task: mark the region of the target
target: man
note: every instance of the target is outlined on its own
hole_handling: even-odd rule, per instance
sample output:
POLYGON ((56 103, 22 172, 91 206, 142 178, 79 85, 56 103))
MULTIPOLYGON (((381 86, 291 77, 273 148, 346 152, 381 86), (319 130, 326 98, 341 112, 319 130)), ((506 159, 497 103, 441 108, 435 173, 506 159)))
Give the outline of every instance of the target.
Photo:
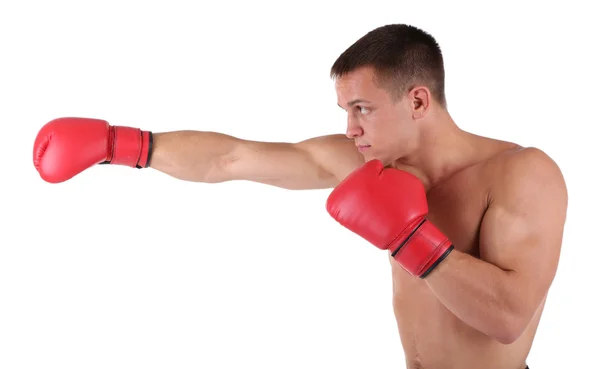
POLYGON ((102 120, 78 118, 59 118, 42 127, 34 145, 34 163, 42 178, 53 183, 65 181, 97 163, 153 168, 181 180, 212 183, 236 180, 248 180, 290 189, 334 189, 327 201, 327 211, 340 223, 383 250, 389 250, 394 290, 393 306, 408 368, 458 368, 523 369, 558 265, 567 205, 567 191, 560 169, 543 151, 472 134, 458 128, 446 108, 443 57, 434 37, 409 25, 388 25, 369 32, 346 50, 331 67, 339 106, 348 113, 346 135, 321 136, 296 143, 271 143, 246 140, 214 132, 185 131, 154 133, 130 127, 112 126, 102 120))

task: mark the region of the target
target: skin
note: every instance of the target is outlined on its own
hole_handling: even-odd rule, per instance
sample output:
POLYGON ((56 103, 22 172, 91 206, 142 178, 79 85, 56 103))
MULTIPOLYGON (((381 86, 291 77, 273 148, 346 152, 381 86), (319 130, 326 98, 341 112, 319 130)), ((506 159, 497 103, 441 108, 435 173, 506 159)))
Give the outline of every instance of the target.
POLYGON ((412 277, 391 258, 393 285, 393 307, 408 368, 452 368, 524 369, 548 292, 557 269, 567 208, 567 190, 560 169, 550 157, 537 148, 523 148, 516 144, 475 135, 458 128, 446 109, 434 99, 426 86, 416 86, 399 98, 393 99, 385 88, 378 85, 373 68, 363 67, 338 78, 335 83, 338 105, 347 112, 347 134, 317 137, 296 143, 270 143, 245 140, 214 132, 182 131, 155 134, 155 147, 151 161, 152 168, 183 180, 212 183, 234 180, 248 180, 289 189, 314 189, 333 188, 352 171, 371 159, 380 159, 387 166, 407 171, 417 176, 426 188, 430 221, 449 237, 456 249, 424 279, 412 277))

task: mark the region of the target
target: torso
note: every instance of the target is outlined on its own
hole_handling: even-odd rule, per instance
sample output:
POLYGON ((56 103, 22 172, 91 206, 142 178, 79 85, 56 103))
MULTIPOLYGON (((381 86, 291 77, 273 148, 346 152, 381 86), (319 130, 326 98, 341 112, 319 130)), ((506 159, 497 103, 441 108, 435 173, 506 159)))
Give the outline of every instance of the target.
MULTIPOLYGON (((391 258, 394 291, 393 306, 407 363, 409 369, 461 368, 512 369, 523 369, 528 355, 539 318, 540 311, 527 331, 514 344, 504 345, 488 337, 465 324, 449 311, 436 297, 424 282, 409 275, 391 258)), ((450 238, 457 250, 479 258, 479 231, 481 222, 487 208, 490 195, 490 189, 498 175, 497 169, 508 155, 512 155, 518 148, 509 144, 499 144, 497 153, 456 173, 433 188, 427 193, 429 209, 428 219, 450 238)))
MULTIPOLYGON (((542 305, 525 333, 515 342, 509 345, 502 344, 465 324, 446 308, 431 291, 423 280, 411 276, 391 257, 393 284, 393 307, 408 369, 461 369, 465 368, 484 369, 525 369, 526 361, 540 317, 542 305)), ((497 169, 508 156, 513 154, 520 148, 513 144, 490 140, 484 144, 491 149, 473 164, 457 172, 448 178, 438 183, 427 193, 429 209, 428 219, 450 238, 456 249, 479 258, 479 233, 480 225, 487 208, 493 182, 499 175, 497 169)))

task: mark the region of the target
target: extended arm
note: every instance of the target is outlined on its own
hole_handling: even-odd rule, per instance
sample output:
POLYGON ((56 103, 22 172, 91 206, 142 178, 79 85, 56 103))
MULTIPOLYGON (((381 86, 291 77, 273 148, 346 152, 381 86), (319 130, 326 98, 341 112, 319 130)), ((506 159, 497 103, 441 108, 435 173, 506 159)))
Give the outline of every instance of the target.
POLYGON ((335 186, 341 178, 361 164, 363 160, 351 140, 342 135, 333 135, 318 137, 296 143, 262 142, 245 140, 220 133, 197 131, 181 131, 154 133, 131 127, 113 126, 104 120, 83 118, 60 118, 47 123, 39 132, 34 143, 34 164, 43 179, 52 183, 63 182, 96 164, 115 164, 141 168, 150 167, 179 179, 198 182, 213 183, 235 180, 246 180, 268 184, 290 189, 312 189, 329 188, 335 186))
POLYGON ((360 164, 362 159, 352 142, 342 135, 334 135, 317 137, 296 143, 251 141, 215 132, 191 131, 178 131, 155 134, 155 146, 150 163, 151 167, 179 179, 198 182, 214 183, 235 180, 245 180, 273 185, 289 189, 317 189, 334 187, 339 181, 338 176, 345 170, 350 171, 360 164))

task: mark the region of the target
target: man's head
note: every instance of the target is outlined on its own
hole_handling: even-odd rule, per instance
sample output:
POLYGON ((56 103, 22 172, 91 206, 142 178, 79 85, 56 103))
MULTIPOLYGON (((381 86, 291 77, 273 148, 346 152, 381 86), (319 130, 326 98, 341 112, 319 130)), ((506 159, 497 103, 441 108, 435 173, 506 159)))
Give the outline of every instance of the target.
POLYGON ((444 90, 444 70, 442 54, 438 44, 432 36, 421 30, 412 26, 399 24, 380 27, 366 34, 340 55, 331 68, 331 76, 335 81, 338 104, 348 112, 347 136, 355 140, 358 145, 372 145, 362 152, 368 158, 379 158, 386 163, 408 154, 411 149, 411 144, 418 136, 417 120, 422 119, 434 109, 446 109, 446 100, 444 90))

